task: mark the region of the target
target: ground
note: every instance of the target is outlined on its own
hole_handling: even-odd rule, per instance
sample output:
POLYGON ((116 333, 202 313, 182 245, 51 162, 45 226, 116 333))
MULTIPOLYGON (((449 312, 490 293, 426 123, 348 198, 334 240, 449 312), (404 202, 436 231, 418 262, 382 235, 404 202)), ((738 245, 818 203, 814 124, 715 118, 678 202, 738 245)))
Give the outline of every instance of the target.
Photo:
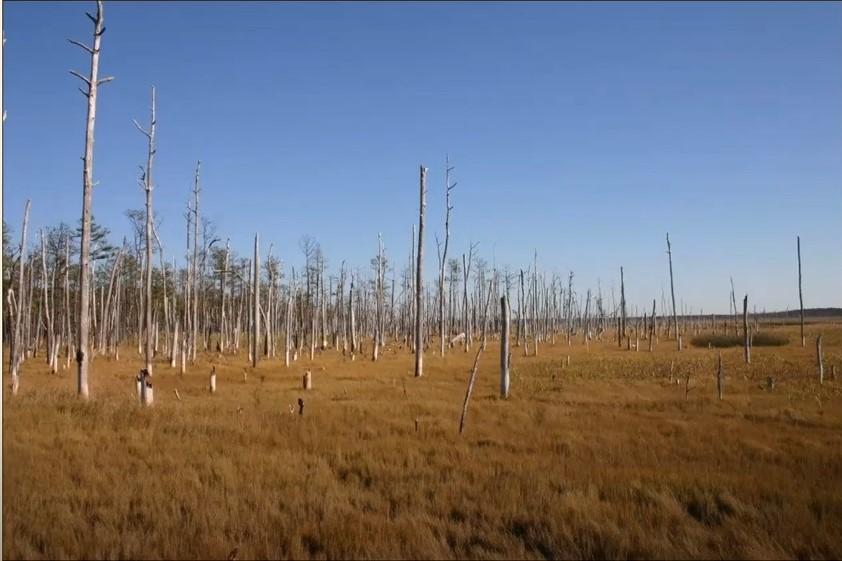
POLYGON ((245 356, 204 355, 181 376, 162 359, 154 364, 155 406, 139 406, 133 380, 142 363, 135 349, 123 348, 119 362, 99 356, 92 364, 90 402, 75 397, 75 369, 51 376, 41 356, 23 365, 20 395, 3 397, 3 554, 5 558, 228 558, 235 548, 238 558, 841 558, 842 544, 842 325, 809 325, 807 348, 801 348, 796 326, 765 328, 791 337, 787 347, 753 348, 751 366, 744 365, 741 348, 721 351, 726 375, 722 402, 715 395, 716 350, 689 348, 677 353, 674 342, 661 339, 653 352, 621 349, 609 341, 583 344, 580 337, 540 345, 537 356, 523 357, 523 347, 513 347, 511 398, 499 400, 499 344, 491 339, 482 358, 463 436, 457 430, 474 351, 451 350, 443 359, 428 350, 423 378, 413 378, 413 357, 398 345, 388 345, 377 363, 359 356, 352 362, 332 349, 284 367, 281 356, 251 369, 245 356), (818 385, 814 336, 823 332, 826 380, 818 385), (217 393, 208 394, 210 365, 217 365, 217 393), (314 388, 303 392, 300 378, 311 368, 314 388), (774 390, 765 389, 767 375, 777 379, 774 390), (294 405, 300 396, 305 402, 303 417, 294 405), (832 364, 840 371, 835 381, 828 380, 832 364))

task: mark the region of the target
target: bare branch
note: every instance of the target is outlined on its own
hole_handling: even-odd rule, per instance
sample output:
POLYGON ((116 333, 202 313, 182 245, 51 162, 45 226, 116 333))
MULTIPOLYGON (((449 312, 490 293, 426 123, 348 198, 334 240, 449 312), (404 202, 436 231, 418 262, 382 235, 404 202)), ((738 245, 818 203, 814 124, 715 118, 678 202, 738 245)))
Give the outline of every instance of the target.
POLYGON ((87 78, 82 75, 78 72, 74 70, 69 70, 70 74, 71 74, 84 81, 90 88, 91 84, 91 81, 87 78))
MULTIPOLYGON (((133 119, 133 123, 138 130, 143 134, 148 137, 150 137, 150 133, 141 127, 137 121, 133 119)), ((143 169, 142 166, 141 169, 143 169)))
POLYGON ((97 81, 97 85, 103 84, 109 82, 113 80, 114 78, 113 76, 109 76, 107 77, 106 77, 97 81))
POLYGON ((68 38, 67 40, 68 42, 81 48, 88 52, 90 54, 94 54, 94 53, 93 49, 82 43, 68 38))

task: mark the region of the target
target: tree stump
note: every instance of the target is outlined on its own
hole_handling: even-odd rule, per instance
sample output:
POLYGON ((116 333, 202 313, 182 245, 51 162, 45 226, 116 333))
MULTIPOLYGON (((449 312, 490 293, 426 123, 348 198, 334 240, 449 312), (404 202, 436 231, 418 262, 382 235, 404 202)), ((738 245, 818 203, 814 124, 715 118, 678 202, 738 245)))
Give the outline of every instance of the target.
POLYGON ((211 372, 209 376, 209 393, 214 394, 216 390, 216 376, 215 367, 213 367, 211 372))
POLYGON ((308 390, 312 389, 312 382, 311 373, 308 369, 303 376, 303 389, 308 390))
POLYGON ((298 401, 299 411, 299 415, 303 416, 304 404, 304 400, 301 398, 299 398, 298 401))

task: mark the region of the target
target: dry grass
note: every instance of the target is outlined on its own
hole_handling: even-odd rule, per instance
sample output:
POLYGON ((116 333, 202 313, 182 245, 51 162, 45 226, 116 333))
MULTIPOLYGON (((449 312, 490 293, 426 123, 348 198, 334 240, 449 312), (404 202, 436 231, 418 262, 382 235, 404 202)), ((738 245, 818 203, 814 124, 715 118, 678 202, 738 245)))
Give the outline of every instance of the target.
MULTIPOLYGON (((181 377, 161 362, 155 374, 155 406, 149 411, 137 406, 132 381, 140 359, 126 348, 119 363, 100 358, 93 363, 91 403, 76 400, 73 375, 51 376, 38 358, 24 364, 20 397, 4 396, 3 483, 4 504, 3 551, 4 558, 224 558, 237 546, 240 558, 631 558, 842 558, 842 380, 817 385, 813 345, 754 349, 750 368, 742 364, 741 349, 725 350, 725 401, 715 400, 715 350, 691 349, 676 353, 672 342, 661 341, 654 353, 620 350, 610 343, 568 346, 560 341, 555 346, 541 345, 539 357, 522 357, 522 349, 513 349, 512 399, 497 399, 498 347, 492 342, 482 360, 464 438, 457 437, 458 418, 472 356, 457 350, 444 359, 427 354, 424 379, 411 377, 412 359, 405 349, 389 348, 377 364, 327 351, 313 362, 313 391, 299 390, 306 358, 287 370, 278 361, 264 362, 243 382, 245 357, 206 357, 181 377), (217 364, 217 395, 207 394, 209 364, 217 364), (298 396, 305 399, 305 416, 288 413, 298 396), (761 389, 768 374, 779 380, 774 392, 761 389), (692 389, 685 400, 684 380, 690 372, 692 389), (670 383, 670 362, 681 384, 670 383)), ((824 332, 825 364, 842 370, 842 327, 811 324, 810 332, 824 332)), ((776 329, 795 342, 797 328, 776 329)))

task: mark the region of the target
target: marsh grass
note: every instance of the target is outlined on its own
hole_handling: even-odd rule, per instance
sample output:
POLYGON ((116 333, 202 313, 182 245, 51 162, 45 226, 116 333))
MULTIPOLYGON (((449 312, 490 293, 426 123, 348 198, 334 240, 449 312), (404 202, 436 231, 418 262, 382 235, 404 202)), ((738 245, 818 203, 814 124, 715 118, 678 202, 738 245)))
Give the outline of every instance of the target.
MULTIPOLYGON (((737 336, 717 334, 706 334, 696 336, 691 339, 691 344, 696 347, 702 347, 706 348, 709 346, 716 348, 741 347, 745 344, 742 336, 737 336)), ((774 347, 787 345, 791 341, 788 337, 777 334, 764 332, 751 335, 751 347, 773 346, 774 347)))
MULTIPOLYGON (((127 347, 120 362, 97 358, 91 367, 92 400, 87 404, 75 399, 73 374, 50 375, 39 358, 24 363, 21 394, 15 400, 3 395, 4 558, 225 558, 237 546, 240 558, 275 558, 839 558, 842 554, 842 383, 817 384, 811 350, 793 346, 756 349, 750 366, 743 365, 740 349, 722 351, 726 374, 724 402, 715 400, 715 352, 704 348, 674 352, 674 343, 662 340, 653 353, 618 350, 613 343, 542 345, 540 357, 522 357, 522 349, 512 348, 512 398, 498 399, 497 342, 491 341, 483 357, 463 439, 456 432, 472 355, 455 349, 443 359, 427 354, 423 379, 412 378, 412 357, 405 350, 387 346, 380 361, 348 361, 332 350, 286 369, 277 361, 264 361, 243 381, 244 357, 204 356, 182 377, 161 362, 155 365, 155 406, 146 410, 137 405, 131 381, 141 362, 127 347), (670 362, 677 380, 692 374, 693 390, 685 401, 683 385, 669 382, 670 362), (218 392, 209 395, 206 378, 212 364, 217 366, 218 392), (303 370, 313 370, 313 390, 300 391, 303 370), (306 402, 304 417, 288 412, 299 396, 306 402), (780 381, 773 392, 761 388, 767 374, 780 381)), ((841 364, 842 328, 810 325, 824 333, 827 364, 841 364)))

